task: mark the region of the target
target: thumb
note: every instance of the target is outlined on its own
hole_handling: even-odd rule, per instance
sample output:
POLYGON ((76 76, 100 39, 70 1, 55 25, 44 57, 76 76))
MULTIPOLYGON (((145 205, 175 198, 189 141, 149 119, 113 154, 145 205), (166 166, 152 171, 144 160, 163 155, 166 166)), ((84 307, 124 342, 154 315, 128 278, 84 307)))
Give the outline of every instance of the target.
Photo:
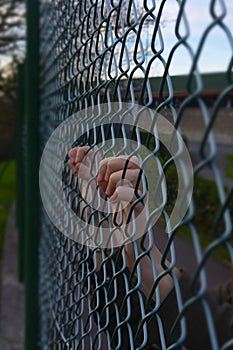
MULTIPOLYGON (((115 191, 113 195, 110 197, 110 201, 112 204, 116 204, 117 202, 121 202, 121 209, 124 210, 125 210, 127 206, 127 209, 129 209, 129 205, 132 204, 138 200, 138 198, 135 194, 135 192, 134 188, 130 187, 122 186, 118 186, 115 191)), ((136 202, 134 208, 138 213, 138 211, 142 211, 144 208, 144 206, 142 202, 140 201, 138 201, 137 205, 136 202)), ((138 193, 139 197, 142 194, 139 190, 138 193)))

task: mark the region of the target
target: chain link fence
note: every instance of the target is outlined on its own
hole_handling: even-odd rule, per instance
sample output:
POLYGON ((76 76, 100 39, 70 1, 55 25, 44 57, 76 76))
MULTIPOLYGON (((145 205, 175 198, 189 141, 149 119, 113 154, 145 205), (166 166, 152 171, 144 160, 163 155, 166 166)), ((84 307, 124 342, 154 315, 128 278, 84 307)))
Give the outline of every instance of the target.
MULTIPOLYGON (((232 243, 233 181, 226 176, 218 159, 232 152, 233 142, 231 131, 232 123, 233 81, 232 77, 233 51, 232 23, 233 11, 230 1, 178 1, 78 0, 39 1, 39 126, 39 151, 40 155, 54 130, 74 114, 76 132, 72 131, 72 141, 66 144, 66 152, 72 147, 89 145, 94 154, 94 165, 100 155, 103 159, 127 154, 130 159, 137 154, 140 167, 151 167, 150 161, 158 163, 159 175, 149 171, 150 184, 140 172, 144 192, 139 194, 128 217, 132 219, 136 204, 142 202, 146 209, 147 230, 138 240, 115 247, 110 244, 103 248, 86 244, 83 233, 91 223, 101 231, 107 224, 111 232, 122 226, 113 220, 109 208, 103 213, 93 207, 82 191, 82 181, 72 173, 65 156, 62 175, 54 174, 62 184, 67 203, 75 214, 83 219, 84 226, 71 227, 67 224, 69 235, 62 234, 50 220, 41 202, 39 209, 38 283, 39 327, 36 341, 41 349, 183 349, 229 349, 233 347, 233 339, 223 336, 224 328, 228 328, 231 317, 220 319, 208 291, 210 287, 230 277, 229 268, 232 263, 232 243), (178 150, 173 156, 153 134, 158 112, 180 133, 192 159, 194 178, 193 196, 187 213, 180 223, 166 232, 178 193, 177 169, 175 162, 178 150), (130 106, 140 105, 135 114, 135 120, 140 121, 141 109, 148 108, 155 113, 151 120, 151 128, 147 133, 138 121, 131 127, 118 112, 105 119, 107 112, 91 119, 86 112, 103 105, 112 107, 112 103, 130 106), (212 72, 220 71, 221 83, 208 87, 208 81, 212 76, 212 72), (227 138, 227 150, 215 140, 221 125, 225 123, 220 139, 227 138), (160 183, 155 177, 165 173, 166 185, 159 194, 155 187, 160 183), (189 271, 179 282, 175 265, 189 271), (162 215, 155 225, 150 224, 160 206, 162 215), (171 283, 174 287, 167 297, 163 298, 163 284, 168 290, 171 283), (146 187, 149 186, 150 202, 144 205, 146 187), (143 146, 148 150, 146 154, 137 151, 143 146), (213 256, 218 258, 219 262, 213 262, 213 256), (75 234, 82 238, 73 240, 75 234), (125 140, 121 145, 117 139, 125 140), (95 123, 103 117, 103 122, 95 123)), ((89 188, 98 175, 98 166, 88 181, 89 188)), ((53 192, 55 211, 60 209, 53 192)), ((130 162, 123 167, 124 178, 130 162)), ((48 184, 52 181, 51 177, 46 179, 48 184)))

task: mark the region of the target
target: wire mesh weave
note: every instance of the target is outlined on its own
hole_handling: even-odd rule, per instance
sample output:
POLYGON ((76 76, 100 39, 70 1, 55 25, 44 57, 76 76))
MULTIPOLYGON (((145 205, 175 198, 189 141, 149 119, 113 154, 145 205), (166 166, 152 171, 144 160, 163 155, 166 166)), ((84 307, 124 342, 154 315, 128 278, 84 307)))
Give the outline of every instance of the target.
MULTIPOLYGON (((136 261, 131 271, 127 268, 125 248, 105 250, 92 249, 62 235, 49 220, 43 208, 41 208, 41 234, 39 250, 40 344, 43 349, 145 349, 150 342, 151 333, 149 323, 152 319, 157 328, 158 342, 163 349, 180 348, 188 335, 184 317, 190 304, 201 303, 213 349, 219 348, 217 335, 209 307, 204 296, 208 286, 206 266, 213 253, 220 248, 228 262, 232 262, 232 245, 230 240, 232 232, 232 183, 226 188, 223 177, 215 160, 219 149, 215 140, 214 126, 227 99, 232 99, 233 83, 232 79, 233 49, 232 29, 227 25, 232 7, 228 1, 209 1, 202 5, 208 15, 197 42, 193 45, 191 21, 193 8, 189 1, 105 1, 41 1, 40 6, 40 133, 41 151, 56 126, 76 112, 101 103, 120 102, 137 103, 149 107, 166 116, 181 133, 186 134, 182 128, 186 113, 194 105, 201 120, 194 172, 195 176, 194 197, 187 214, 180 227, 167 236, 162 227, 168 219, 169 205, 164 209, 162 222, 153 229, 149 229, 147 235, 150 243, 146 246, 141 243, 142 253, 137 252, 137 247, 134 243, 136 261), (223 68, 225 88, 219 90, 211 110, 203 96, 205 89, 202 76, 202 57, 211 35, 216 30, 220 30, 228 48, 227 64, 223 68), (158 311, 161 305, 158 284, 159 280, 168 273, 174 281, 179 313, 177 323, 180 330, 179 335, 168 344, 164 334, 163 322, 158 311), (189 244, 196 260, 192 275, 192 299, 183 303, 178 283, 172 271, 173 266, 179 262, 180 245, 173 243, 181 234, 189 237, 189 244), (211 225, 208 233, 202 232, 199 215, 205 213, 205 208, 200 212, 201 203, 196 200, 201 182, 200 175, 207 169, 211 174, 214 197, 217 201, 208 221, 211 225), (186 77, 185 95, 177 108, 173 73, 179 68, 181 56, 188 57, 181 71, 186 77), (154 274, 154 286, 149 295, 145 296, 142 287, 141 263, 144 256, 149 257, 154 274), (155 263, 151 254, 151 245, 154 240, 163 250, 162 263, 165 267, 163 276, 157 274, 155 263), (205 250, 200 249, 204 234, 208 240, 205 250), (169 257, 171 264, 168 268, 164 261, 169 257), (153 89, 153 79, 156 79, 157 91, 153 89), (200 287, 194 288, 198 279, 200 287), (101 268, 97 269, 99 259, 101 268), (152 300, 156 294, 156 303, 152 300), (138 324, 132 323, 135 318, 138 324)), ((66 164, 64 182, 67 199, 76 211, 80 211, 80 195, 76 181, 66 164)), ((151 139, 140 134, 140 129, 130 136, 139 146, 143 143, 150 149, 151 139)), ((83 143, 94 146, 99 143, 95 128, 93 137, 87 137, 83 143)), ((112 138, 107 129, 101 129, 101 139, 112 138)), ((160 144, 152 146, 169 161, 160 144)), ((162 164, 165 173, 170 177, 169 166, 162 164)), ((188 257, 184 256, 182 262, 184 269, 188 257)), ((231 348, 233 342, 229 342, 223 349, 231 348)), ((123 125, 121 132, 130 135, 123 125)), ((191 121, 188 130, 192 133, 191 121)), ((114 154, 109 146, 110 156, 114 154)), ((80 119, 85 134, 85 126, 80 119)), ((208 207, 208 198, 204 198, 208 207)))

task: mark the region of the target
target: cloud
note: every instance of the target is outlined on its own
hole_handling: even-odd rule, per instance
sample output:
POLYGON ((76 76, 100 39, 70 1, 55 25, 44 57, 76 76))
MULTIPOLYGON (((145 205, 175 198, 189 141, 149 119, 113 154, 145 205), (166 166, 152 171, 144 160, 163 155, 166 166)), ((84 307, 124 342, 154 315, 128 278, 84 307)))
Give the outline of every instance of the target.
MULTIPOLYGON (((225 31, 218 25, 215 26, 207 33, 207 28, 214 23, 214 19, 210 11, 211 1, 195 0, 197 1, 187 0, 185 4, 183 17, 178 28, 179 33, 183 38, 188 32, 189 34, 187 42, 195 55, 204 35, 207 34, 207 36, 198 62, 199 68, 202 72, 217 71, 221 71, 226 70, 227 66, 232 55, 232 50, 230 46, 228 38, 225 31)), ((172 0, 166 2, 162 12, 161 23, 161 27, 164 43, 164 49, 163 56, 166 60, 171 50, 178 41, 178 39, 175 34, 176 23, 180 7, 177 1, 172 0)), ((185 74, 189 71, 192 61, 187 50, 183 45, 178 48, 174 56, 170 74, 185 74)), ((231 0, 225 0, 226 15, 223 21, 227 28, 232 31, 233 15, 233 4, 231 0)), ((221 5, 223 3, 216 1, 216 5, 214 9, 215 13, 219 15, 223 13, 224 9, 221 5)), ((162 2, 160 0, 156 2, 155 16, 159 11, 162 2)))

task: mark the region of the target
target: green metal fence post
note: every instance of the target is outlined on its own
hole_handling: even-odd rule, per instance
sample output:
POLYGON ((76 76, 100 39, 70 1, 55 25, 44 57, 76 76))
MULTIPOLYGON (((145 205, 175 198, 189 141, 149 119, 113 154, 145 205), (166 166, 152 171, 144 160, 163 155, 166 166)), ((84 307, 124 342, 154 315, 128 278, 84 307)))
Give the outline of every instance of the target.
POLYGON ((38 269, 38 243, 39 193, 38 172, 39 168, 38 149, 38 85, 38 54, 39 42, 38 19, 38 0, 27 0, 27 47, 25 79, 26 87, 26 149, 26 163, 25 214, 25 282, 26 311, 25 338, 25 350, 36 350, 38 347, 38 269))
POLYGON ((24 72, 24 64, 18 64, 18 79, 17 102, 17 225, 19 234, 18 256, 18 270, 19 280, 22 281, 24 280, 24 245, 25 241, 24 236, 24 193, 25 189, 24 168, 25 163, 24 160, 24 142, 25 142, 23 133, 25 120, 25 95, 24 72))

